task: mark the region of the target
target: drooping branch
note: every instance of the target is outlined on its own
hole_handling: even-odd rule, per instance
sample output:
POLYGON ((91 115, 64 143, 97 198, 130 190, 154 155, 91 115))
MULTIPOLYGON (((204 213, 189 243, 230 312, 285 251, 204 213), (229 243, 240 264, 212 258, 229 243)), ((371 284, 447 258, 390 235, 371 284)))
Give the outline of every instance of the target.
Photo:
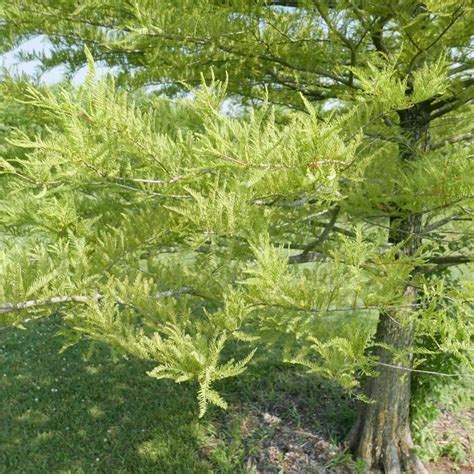
POLYGON ((453 377, 468 377, 472 378, 474 375, 465 373, 448 373, 432 371, 415 369, 402 366, 398 365, 389 364, 381 362, 376 362, 377 365, 379 365, 399 370, 406 372, 440 376, 453 377))

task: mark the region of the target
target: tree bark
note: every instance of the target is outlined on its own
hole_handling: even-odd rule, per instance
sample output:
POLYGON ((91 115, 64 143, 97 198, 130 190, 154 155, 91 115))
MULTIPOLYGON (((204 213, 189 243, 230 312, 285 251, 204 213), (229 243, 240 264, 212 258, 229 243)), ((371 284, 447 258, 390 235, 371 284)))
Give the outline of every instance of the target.
MULTIPOLYGON (((392 366, 402 366, 409 369, 412 367, 415 322, 410 309, 397 312, 381 313, 374 340, 373 354, 380 363, 378 367, 378 377, 369 379, 364 386, 365 395, 374 403, 360 403, 357 421, 348 436, 348 445, 352 452, 367 461, 370 472, 393 474, 405 472, 416 473, 424 473, 428 472, 415 453, 410 426, 411 375, 409 371, 401 370, 392 366), (402 360, 394 357, 392 348, 402 354, 402 360)), ((404 138, 399 150, 401 163, 407 163, 416 159, 418 152, 427 148, 428 111, 424 104, 418 104, 408 109, 399 111, 400 123, 404 138)), ((420 214, 398 208, 395 216, 391 217, 388 241, 394 244, 400 244, 400 255, 414 256, 421 244, 420 232, 422 223, 420 214)), ((417 302, 417 289, 409 284, 401 290, 409 302, 417 302)))

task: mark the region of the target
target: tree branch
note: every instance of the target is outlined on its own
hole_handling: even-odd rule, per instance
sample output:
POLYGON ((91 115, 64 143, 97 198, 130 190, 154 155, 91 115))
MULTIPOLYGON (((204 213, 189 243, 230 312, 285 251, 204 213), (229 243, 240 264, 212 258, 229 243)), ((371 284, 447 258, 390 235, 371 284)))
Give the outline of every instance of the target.
POLYGON ((323 261, 329 259, 326 255, 320 252, 310 252, 304 253, 305 252, 295 255, 289 257, 288 262, 290 264, 298 264, 314 262, 323 261))
MULTIPOLYGON (((335 225, 332 227, 332 231, 336 232, 349 237, 355 238, 356 234, 355 233, 351 231, 335 225)), ((327 225, 321 222, 316 222, 312 224, 319 227, 324 227, 327 225)))
MULTIPOLYGON (((0 314, 4 314, 12 312, 25 310, 44 307, 53 305, 70 303, 87 304, 93 302, 97 302, 103 299, 103 295, 97 293, 93 296, 81 295, 70 295, 56 296, 46 300, 36 299, 26 301, 17 303, 0 303, 0 314)), ((190 294, 208 299, 208 298, 200 294, 194 289, 190 287, 182 287, 175 289, 158 292, 153 296, 157 299, 168 297, 178 296, 186 294, 190 294)))
POLYGON ((428 225, 421 229, 420 234, 425 234, 430 232, 438 228, 443 226, 448 223, 452 221, 465 220, 472 220, 470 219, 462 219, 459 214, 454 216, 450 216, 440 220, 428 225))
POLYGON ((427 259, 427 263, 432 264, 438 265, 449 266, 458 265, 473 262, 474 260, 474 255, 453 255, 449 256, 439 256, 431 257, 427 259))
POLYGON ((436 111, 431 114, 428 119, 430 122, 448 113, 463 104, 462 103, 462 102, 458 100, 454 100, 449 102, 448 102, 444 105, 436 109, 436 111))
POLYGON ((274 6, 293 7, 298 7, 299 5, 299 0, 267 0, 266 3, 269 6, 274 6))
POLYGON ((429 145, 429 150, 435 150, 443 147, 449 144, 454 144, 463 141, 469 141, 473 139, 474 139, 474 133, 464 133, 442 141, 431 145, 430 147, 429 145))
POLYGON ((431 375, 451 377, 474 377, 474 374, 454 373, 447 373, 424 370, 413 369, 406 367, 395 365, 385 363, 378 361, 375 364, 379 365, 399 370, 407 372, 411 372, 431 375))
POLYGON ((340 211, 340 207, 336 206, 333 211, 330 219, 317 239, 306 246, 302 254, 303 255, 307 255, 312 250, 316 248, 322 244, 329 236, 334 227, 338 217, 340 211))
POLYGON ((414 66, 418 58, 421 54, 426 52, 439 42, 442 38, 450 29, 462 15, 463 11, 463 5, 461 4, 453 13, 451 18, 449 22, 439 35, 426 47, 419 49, 412 59, 408 68, 409 73, 414 66))
POLYGON ((72 303, 87 304, 93 301, 100 301, 104 296, 97 294, 94 296, 79 295, 65 296, 58 296, 45 300, 35 299, 37 300, 30 300, 18 303, 0 303, 0 314, 30 309, 37 307, 43 307, 57 304, 72 303))

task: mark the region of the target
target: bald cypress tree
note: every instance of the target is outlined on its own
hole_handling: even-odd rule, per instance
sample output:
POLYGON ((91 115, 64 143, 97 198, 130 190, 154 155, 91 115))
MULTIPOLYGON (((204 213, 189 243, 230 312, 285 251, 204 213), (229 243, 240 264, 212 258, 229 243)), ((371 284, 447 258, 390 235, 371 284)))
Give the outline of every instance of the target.
POLYGON ((461 357, 469 342, 469 286, 451 278, 451 267, 472 262, 472 175, 472 6, 463 1, 296 1, 168 1, 164 0, 59 2, 22 0, 0 6, 0 27, 5 51, 35 34, 47 35, 53 51, 38 57, 46 69, 65 63, 71 73, 88 62, 89 74, 84 87, 55 90, 22 86, 20 95, 26 106, 43 112, 54 125, 35 135, 18 130, 10 134, 8 152, 3 152, 0 223, 7 238, 2 255, 1 312, 5 321, 20 321, 24 312, 48 312, 52 305, 63 305, 72 343, 80 337, 106 342, 118 350, 158 362, 151 377, 197 382, 201 416, 209 403, 227 406, 213 382, 241 373, 261 345, 281 345, 283 359, 333 379, 360 397, 359 415, 347 442, 374 470, 425 472, 414 451, 409 422, 411 370, 430 352, 425 341, 434 341, 438 350, 461 357), (96 79, 94 60, 113 67, 115 78, 96 79), (237 344, 243 352, 239 361, 225 358, 227 346, 237 344), (18 158, 9 145, 27 152, 18 158), (235 116, 226 112, 236 104, 235 116), (147 95, 139 89, 152 86, 147 95))

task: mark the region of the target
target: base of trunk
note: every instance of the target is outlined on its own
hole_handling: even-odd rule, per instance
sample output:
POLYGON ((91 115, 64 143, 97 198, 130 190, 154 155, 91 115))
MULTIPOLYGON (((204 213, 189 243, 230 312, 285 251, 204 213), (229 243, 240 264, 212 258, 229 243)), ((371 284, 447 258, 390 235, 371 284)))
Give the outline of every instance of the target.
POLYGON ((362 420, 360 418, 349 434, 347 442, 350 450, 356 457, 366 461, 369 472, 374 473, 397 474, 405 473, 422 474, 428 474, 428 470, 417 456, 409 429, 403 433, 391 434, 391 436, 383 436, 386 434, 383 426, 378 427, 370 426, 362 420))
MULTIPOLYGON (((363 459, 367 462, 370 472, 392 474, 397 474, 406 472, 419 474, 429 473, 417 456, 411 434, 409 414, 410 410, 411 374, 409 370, 400 370, 400 366, 411 369, 412 358, 410 350, 413 339, 413 324, 406 321, 402 324, 391 315, 381 314, 374 339, 380 343, 373 348, 373 354, 379 362, 377 369, 378 377, 369 378, 364 385, 364 393, 371 403, 360 403, 357 421, 349 434, 348 445, 354 455, 363 459), (387 349, 389 345, 395 350, 402 351, 406 354, 402 359, 395 359, 392 351, 387 349)), ((408 288, 406 294, 414 290, 408 288)), ((400 320, 403 315, 399 314, 400 320)))

